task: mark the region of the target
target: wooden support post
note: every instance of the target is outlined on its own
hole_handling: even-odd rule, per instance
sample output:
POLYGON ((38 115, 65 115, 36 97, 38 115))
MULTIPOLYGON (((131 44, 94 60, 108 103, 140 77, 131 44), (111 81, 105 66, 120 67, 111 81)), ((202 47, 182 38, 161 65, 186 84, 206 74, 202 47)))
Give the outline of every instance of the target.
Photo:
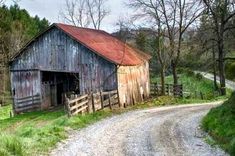
POLYGON ((108 96, 109 106, 111 110, 112 108, 112 106, 110 96, 110 92, 109 91, 108 96))

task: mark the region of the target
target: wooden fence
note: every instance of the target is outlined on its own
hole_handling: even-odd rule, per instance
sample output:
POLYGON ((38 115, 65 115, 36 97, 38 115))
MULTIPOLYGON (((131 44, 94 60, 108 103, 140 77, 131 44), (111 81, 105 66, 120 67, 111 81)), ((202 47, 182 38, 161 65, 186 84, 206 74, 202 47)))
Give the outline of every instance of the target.
POLYGON ((112 90, 114 91, 109 91, 93 93, 79 96, 75 95, 74 95, 69 98, 65 95, 65 103, 67 108, 68 114, 69 117, 75 115, 79 113, 90 112, 91 112, 91 107, 93 112, 104 109, 104 108, 109 107, 111 110, 117 103, 120 108, 119 95, 117 90, 112 90))
POLYGON ((15 105, 13 106, 15 107, 14 110, 17 114, 17 112, 22 112, 22 111, 26 112, 33 109, 40 109, 41 103, 40 95, 38 94, 36 95, 30 96, 22 98, 15 98, 14 101, 15 105))
MULTIPOLYGON (((172 95, 176 97, 183 97, 183 86, 182 84, 178 85, 169 84, 165 84, 165 94, 168 95, 172 95)), ((162 88, 162 86, 157 84, 158 83, 151 83, 150 88, 151 95, 158 96, 162 94, 161 92, 162 88)))
POLYGON ((78 97, 76 94, 73 98, 73 96, 69 99, 66 95, 65 101, 66 99, 65 103, 67 108, 68 115, 69 117, 75 115, 79 114, 77 113, 82 113, 86 111, 88 112, 89 110, 89 103, 88 105, 89 99, 89 95, 88 94, 78 97))

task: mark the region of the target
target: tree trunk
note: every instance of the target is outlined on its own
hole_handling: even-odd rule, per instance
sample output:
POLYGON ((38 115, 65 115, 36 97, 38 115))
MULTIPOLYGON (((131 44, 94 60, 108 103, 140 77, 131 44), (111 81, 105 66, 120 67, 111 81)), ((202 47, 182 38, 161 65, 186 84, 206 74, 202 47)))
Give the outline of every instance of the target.
POLYGON ((214 88, 217 92, 218 88, 218 87, 216 79, 217 74, 216 73, 216 64, 217 66, 215 54, 214 44, 213 46, 213 50, 212 48, 213 52, 212 50, 213 54, 213 68, 214 82, 214 88))
POLYGON ((174 85, 177 85, 178 83, 178 79, 177 72, 176 65, 174 61, 172 61, 171 64, 172 69, 173 79, 174 85))
POLYGON ((164 95, 165 95, 165 67, 162 67, 161 70, 161 87, 162 85, 161 94, 164 95))
POLYGON ((225 76, 225 72, 224 57, 224 53, 223 48, 224 50, 223 45, 223 40, 221 39, 218 45, 219 55, 219 59, 218 57, 219 63, 218 67, 219 69, 220 85, 221 96, 222 95, 226 95, 226 87, 225 76))

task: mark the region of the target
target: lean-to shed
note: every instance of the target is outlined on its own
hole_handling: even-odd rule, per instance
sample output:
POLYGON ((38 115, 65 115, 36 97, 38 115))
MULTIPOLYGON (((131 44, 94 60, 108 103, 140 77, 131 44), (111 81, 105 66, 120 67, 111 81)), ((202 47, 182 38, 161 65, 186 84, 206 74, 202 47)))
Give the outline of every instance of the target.
POLYGON ((118 89, 120 101, 122 105, 126 105, 138 102, 149 96, 149 62, 150 56, 138 50, 127 45, 104 31, 78 27, 62 24, 52 24, 49 28, 34 38, 27 44, 15 55, 10 63, 11 83, 11 87, 14 100, 14 110, 16 113, 26 111, 33 109, 46 109, 63 103, 61 94, 72 91, 78 94, 82 94, 99 91, 106 91, 118 89))

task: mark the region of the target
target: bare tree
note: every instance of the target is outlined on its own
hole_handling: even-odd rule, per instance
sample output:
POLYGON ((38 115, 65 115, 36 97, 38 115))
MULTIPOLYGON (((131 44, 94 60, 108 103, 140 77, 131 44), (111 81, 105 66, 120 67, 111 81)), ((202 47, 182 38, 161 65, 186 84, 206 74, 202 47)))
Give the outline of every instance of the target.
POLYGON ((96 29, 100 29, 101 24, 103 20, 109 13, 109 12, 105 7, 105 2, 107 1, 101 0, 66 0, 65 3, 65 9, 60 13, 65 22, 70 23, 76 26, 85 27, 90 27, 91 25, 96 29))
POLYGON ((87 10, 86 3, 87 5, 87 0, 66 0, 65 3, 65 8, 61 13, 62 19, 63 17, 65 21, 72 24, 76 26, 84 27, 88 27, 90 23, 91 22, 90 17, 87 10))
POLYGON ((101 25, 101 23, 103 20, 110 12, 105 6, 105 2, 108 2, 104 0, 87 0, 88 13, 90 17, 94 28, 99 30, 101 25))
POLYGON ((160 7, 160 4, 158 0, 152 1, 154 0, 132 0, 129 2, 129 6, 137 10, 134 11, 138 13, 133 17, 136 19, 143 18, 153 25, 151 26, 154 27, 157 29, 155 36, 156 40, 154 41, 157 43, 153 44, 157 47, 152 47, 156 50, 157 60, 160 63, 161 67, 161 82, 162 88, 161 92, 164 96, 165 92, 165 71, 169 65, 171 60, 168 56, 169 50, 170 49, 166 48, 165 43, 167 42, 165 36, 165 31, 164 24, 162 20, 163 15, 161 10, 157 9, 160 7))
POLYGON ((200 1, 196 0, 129 0, 129 6, 136 9, 137 14, 135 16, 139 18, 145 18, 157 28, 157 33, 156 35, 158 44, 156 52, 157 58, 161 65, 161 75, 162 93, 164 93, 164 87, 165 71, 168 65, 171 64, 173 73, 174 84, 178 84, 178 79, 176 69, 178 62, 180 58, 181 48, 183 40, 183 36, 186 31, 195 21, 201 14, 203 8, 200 1))
POLYGON ((196 0, 160 0, 160 8, 162 12, 163 16, 162 20, 165 25, 167 29, 167 38, 169 38, 170 51, 170 58, 172 58, 171 63, 172 70, 173 74, 174 84, 178 84, 177 67, 180 57, 183 40, 183 36, 186 31, 201 15, 203 10, 203 6, 202 6, 200 1, 196 0))
POLYGON ((226 91, 225 74, 225 67, 224 63, 226 54, 225 50, 225 46, 224 41, 226 33, 230 30, 235 28, 234 25, 230 25, 230 21, 234 18, 235 14, 235 4, 234 0, 203 0, 204 3, 207 9, 208 13, 209 16, 212 17, 213 22, 210 24, 212 24, 212 28, 215 32, 215 40, 218 50, 218 65, 220 81, 220 90, 222 95, 226 95, 226 91))

